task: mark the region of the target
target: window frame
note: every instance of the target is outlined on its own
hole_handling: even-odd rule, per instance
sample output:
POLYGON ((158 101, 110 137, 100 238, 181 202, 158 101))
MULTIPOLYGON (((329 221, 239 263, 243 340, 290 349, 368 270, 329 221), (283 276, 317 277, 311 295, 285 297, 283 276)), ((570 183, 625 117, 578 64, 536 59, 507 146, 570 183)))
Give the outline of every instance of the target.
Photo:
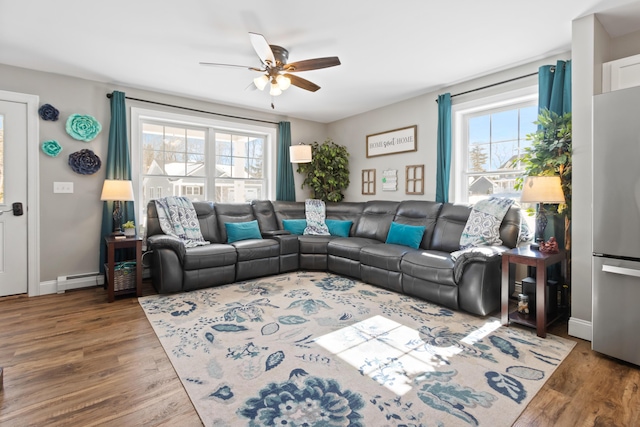
POLYGON ((523 88, 458 104, 452 105, 452 163, 449 196, 455 203, 469 204, 468 185, 468 179, 469 175, 468 168, 469 147, 468 140, 468 119, 482 115, 494 113, 538 104, 538 86, 534 85, 523 88))
POLYGON ((136 211, 136 223, 146 227, 146 206, 141 206, 144 199, 142 184, 141 157, 143 152, 142 141, 142 122, 151 122, 167 126, 172 125, 201 128, 205 128, 205 156, 209 169, 204 178, 213 202, 215 197, 215 173, 211 172, 215 165, 215 132, 225 132, 235 134, 264 136, 264 150, 263 179, 266 199, 273 200, 275 196, 275 179, 268 179, 275 175, 277 154, 277 127, 250 124, 219 120, 209 117, 204 117, 136 107, 130 107, 131 133, 131 154, 132 182, 138 203, 136 211))

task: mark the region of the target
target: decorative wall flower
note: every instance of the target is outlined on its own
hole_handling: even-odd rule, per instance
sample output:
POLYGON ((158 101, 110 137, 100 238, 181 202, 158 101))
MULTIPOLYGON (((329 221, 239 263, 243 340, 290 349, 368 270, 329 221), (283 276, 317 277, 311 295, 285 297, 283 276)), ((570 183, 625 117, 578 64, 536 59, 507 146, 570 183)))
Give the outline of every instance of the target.
POLYGON ((59 116, 59 112, 56 108, 49 104, 44 104, 39 108, 38 112, 41 119, 49 121, 57 121, 59 116))
POLYGON ((49 141, 44 141, 41 146, 43 152, 49 156, 53 157, 57 157, 60 153, 62 149, 61 145, 55 140, 47 140, 49 141))
POLYGON ((101 125, 94 117, 87 115, 72 114, 67 120, 66 125, 66 131, 74 139, 87 142, 92 141, 99 134, 102 129, 101 125))
POLYGON ((99 170, 101 166, 101 159, 91 150, 87 149, 83 149, 69 155, 69 165, 74 172, 83 175, 89 175, 93 174, 99 170))

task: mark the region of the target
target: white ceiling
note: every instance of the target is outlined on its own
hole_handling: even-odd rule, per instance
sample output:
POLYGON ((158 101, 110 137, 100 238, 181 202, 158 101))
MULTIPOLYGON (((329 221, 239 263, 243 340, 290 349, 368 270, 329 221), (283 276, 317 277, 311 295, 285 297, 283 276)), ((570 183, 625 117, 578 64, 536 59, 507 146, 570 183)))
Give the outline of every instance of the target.
POLYGON ((269 92, 244 90, 258 73, 243 69, 200 66, 199 61, 245 65, 260 67, 260 63, 249 41, 248 32, 262 33, 270 44, 280 45, 289 50, 289 62, 325 56, 339 56, 342 66, 297 74, 323 87, 315 93, 292 87, 274 100, 276 113, 326 123, 436 90, 452 84, 570 50, 572 20, 590 13, 604 12, 601 21, 613 37, 640 29, 640 2, 624 0, 450 0, 440 2, 420 0, 325 0, 318 2, 299 0, 112 0, 101 2, 82 0, 0 0, 0 63, 194 98, 258 110, 271 111, 269 92))

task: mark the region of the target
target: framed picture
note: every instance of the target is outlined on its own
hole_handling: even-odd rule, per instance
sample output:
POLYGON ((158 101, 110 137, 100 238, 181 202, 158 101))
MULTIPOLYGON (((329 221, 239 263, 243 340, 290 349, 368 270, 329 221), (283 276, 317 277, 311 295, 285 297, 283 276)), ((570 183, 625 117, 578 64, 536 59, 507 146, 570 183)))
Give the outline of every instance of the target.
POLYGON ((362 169, 362 195, 376 195, 376 169, 362 169))
POLYGON ((406 195, 424 195, 424 165, 407 165, 406 168, 406 195))
POLYGON ((407 127, 393 130, 366 136, 366 158, 405 152, 417 151, 417 125, 407 127))

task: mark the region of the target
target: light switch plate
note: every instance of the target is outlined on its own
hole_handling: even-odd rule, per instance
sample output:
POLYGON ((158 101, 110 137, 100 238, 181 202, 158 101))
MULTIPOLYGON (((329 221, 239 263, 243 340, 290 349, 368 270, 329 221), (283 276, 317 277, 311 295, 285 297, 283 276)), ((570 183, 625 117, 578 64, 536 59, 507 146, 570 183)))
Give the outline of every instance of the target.
POLYGON ((73 193, 74 191, 74 183, 72 182, 54 182, 53 185, 53 192, 56 193, 73 193))

